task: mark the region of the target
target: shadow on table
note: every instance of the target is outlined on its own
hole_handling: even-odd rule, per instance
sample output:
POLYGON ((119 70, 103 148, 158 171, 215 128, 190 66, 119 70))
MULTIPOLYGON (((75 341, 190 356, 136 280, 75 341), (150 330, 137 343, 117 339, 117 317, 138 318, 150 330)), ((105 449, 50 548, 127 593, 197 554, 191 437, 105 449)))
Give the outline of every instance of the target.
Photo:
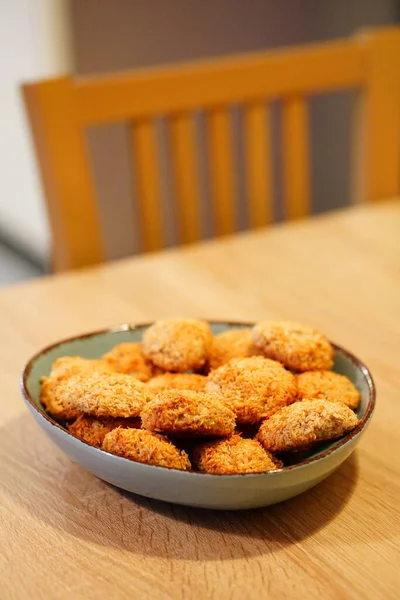
POLYGON ((358 478, 358 464, 356 452, 325 481, 298 497, 268 508, 243 511, 217 511, 185 507, 151 500, 121 491, 101 481, 72 462, 50 443, 26 413, 0 429, 0 463, 2 467, 0 491, 34 517, 62 532, 95 544, 118 548, 140 555, 151 555, 186 560, 213 560, 234 559, 272 553, 312 536, 340 514, 350 499, 358 478))

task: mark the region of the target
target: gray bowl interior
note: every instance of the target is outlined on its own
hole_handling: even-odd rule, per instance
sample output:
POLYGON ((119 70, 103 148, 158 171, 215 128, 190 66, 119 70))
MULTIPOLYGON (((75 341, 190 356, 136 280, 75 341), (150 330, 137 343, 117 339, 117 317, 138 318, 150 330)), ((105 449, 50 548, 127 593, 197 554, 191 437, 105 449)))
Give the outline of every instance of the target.
MULTIPOLYGON (((44 410, 40 403, 40 377, 49 374, 52 364, 57 358, 69 355, 74 356, 78 355, 87 358, 98 358, 117 344, 124 342, 137 342, 141 340, 146 327, 142 326, 137 328, 126 325, 104 332, 89 335, 63 342, 50 348, 36 357, 31 364, 31 369, 25 380, 27 389, 34 403, 43 413, 44 410)), ((366 368, 359 363, 344 350, 336 348, 334 366, 333 370, 348 377, 361 392, 361 402, 356 412, 360 420, 365 415, 370 396, 371 378, 366 368)), ((240 325, 217 322, 211 324, 212 330, 216 334, 233 327, 244 327, 248 325, 240 325)), ((315 457, 338 444, 338 440, 318 448, 316 452, 307 458, 315 457)))

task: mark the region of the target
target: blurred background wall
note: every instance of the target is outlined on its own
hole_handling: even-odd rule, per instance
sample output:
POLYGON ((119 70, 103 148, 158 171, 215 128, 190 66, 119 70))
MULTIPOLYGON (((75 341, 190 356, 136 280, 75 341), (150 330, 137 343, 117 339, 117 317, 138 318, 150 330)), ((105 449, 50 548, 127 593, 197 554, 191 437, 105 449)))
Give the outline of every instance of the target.
MULTIPOLYGON (((2 0, 0 4, 0 34, 3 44, 0 71, 2 130, 0 141, 1 176, 0 183, 0 239, 32 260, 44 264, 48 255, 48 233, 41 191, 17 85, 22 81, 57 75, 70 71, 80 74, 100 73, 233 53, 244 52, 346 36, 363 27, 397 23, 399 16, 399 2, 394 0, 288 0, 281 2, 270 0, 225 0, 177 2, 173 0, 30 0, 2 0)), ((348 161, 349 157, 349 125, 351 99, 346 93, 312 100, 313 201, 317 211, 345 204, 349 195, 348 161)), ((90 138, 94 167, 105 210, 112 211, 112 200, 117 192, 128 200, 126 158, 127 150, 122 131, 117 127, 90 138)), ((127 248, 117 244, 113 255, 123 255, 127 248)), ((115 231, 127 225, 116 222, 111 224, 115 231)), ((127 206, 124 221, 128 223, 131 209, 127 206)))
POLYGON ((43 264, 47 259, 49 238, 41 189, 25 119, 24 110, 18 87, 21 81, 53 76, 70 70, 71 66, 68 36, 70 32, 69 21, 69 0, 1 0, 0 5, 0 35, 2 51, 0 61, 0 112, 1 118, 0 155, 0 239, 19 250, 34 261, 43 264))

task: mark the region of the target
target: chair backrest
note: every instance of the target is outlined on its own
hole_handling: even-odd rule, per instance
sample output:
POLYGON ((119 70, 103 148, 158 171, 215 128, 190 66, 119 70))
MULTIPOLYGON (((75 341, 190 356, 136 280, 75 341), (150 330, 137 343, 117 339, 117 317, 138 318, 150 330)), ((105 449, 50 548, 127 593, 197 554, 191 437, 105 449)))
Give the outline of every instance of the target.
POLYGON ((272 219, 272 187, 273 177, 271 160, 270 103, 277 99, 282 102, 282 176, 284 195, 284 212, 287 219, 306 216, 310 209, 310 176, 308 107, 307 96, 342 89, 359 89, 356 150, 357 160, 354 195, 359 200, 375 200, 399 194, 400 177, 400 28, 385 28, 365 32, 352 39, 163 68, 137 71, 133 73, 83 78, 66 77, 23 85, 23 92, 38 156, 53 236, 53 268, 59 270, 83 266, 104 260, 104 249, 89 157, 85 142, 85 129, 91 126, 125 122, 129 125, 132 152, 140 209, 140 226, 145 250, 157 250, 164 246, 164 224, 160 207, 161 189, 154 121, 161 115, 166 119, 175 194, 175 202, 181 242, 193 242, 201 237, 198 157, 198 144, 194 124, 194 113, 200 109, 205 117, 215 235, 232 233, 235 229, 235 208, 232 199, 235 191, 234 166, 231 135, 231 107, 238 104, 242 109, 247 201, 250 227, 267 225, 272 219))

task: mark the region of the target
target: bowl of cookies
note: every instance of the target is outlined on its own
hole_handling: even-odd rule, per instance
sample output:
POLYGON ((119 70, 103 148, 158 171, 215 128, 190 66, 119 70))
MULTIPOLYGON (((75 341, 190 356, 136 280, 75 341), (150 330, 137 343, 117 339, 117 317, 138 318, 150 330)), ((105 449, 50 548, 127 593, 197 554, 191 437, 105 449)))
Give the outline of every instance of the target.
POLYGON ((215 509, 246 509, 270 505, 300 494, 326 478, 351 454, 369 424, 375 405, 375 388, 369 369, 356 357, 328 340, 324 334, 306 325, 283 321, 263 321, 256 323, 207 322, 202 320, 173 318, 144 325, 123 325, 107 330, 79 336, 56 343, 33 356, 24 368, 21 378, 21 392, 31 414, 51 440, 74 461, 101 479, 129 492, 156 499, 191 506, 215 509))

